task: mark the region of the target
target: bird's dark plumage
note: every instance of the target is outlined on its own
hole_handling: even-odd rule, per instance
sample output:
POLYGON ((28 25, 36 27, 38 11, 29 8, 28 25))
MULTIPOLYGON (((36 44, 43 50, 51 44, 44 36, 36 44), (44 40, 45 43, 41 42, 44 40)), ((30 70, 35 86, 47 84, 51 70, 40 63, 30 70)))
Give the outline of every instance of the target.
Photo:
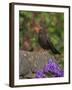
POLYGON ((40 30, 38 34, 38 39, 40 46, 44 49, 48 49, 46 50, 50 49, 54 54, 60 54, 60 53, 54 46, 50 39, 47 35, 47 34, 44 30, 40 30))

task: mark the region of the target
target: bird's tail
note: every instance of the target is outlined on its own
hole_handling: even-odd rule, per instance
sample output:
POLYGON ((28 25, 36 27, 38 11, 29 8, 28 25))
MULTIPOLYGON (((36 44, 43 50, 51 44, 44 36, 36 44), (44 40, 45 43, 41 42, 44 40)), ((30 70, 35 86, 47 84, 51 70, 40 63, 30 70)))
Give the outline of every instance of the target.
POLYGON ((48 39, 49 40, 48 43, 51 50, 54 54, 61 54, 54 46, 50 40, 48 39))
POLYGON ((55 47, 51 47, 52 52, 56 54, 61 54, 55 47))

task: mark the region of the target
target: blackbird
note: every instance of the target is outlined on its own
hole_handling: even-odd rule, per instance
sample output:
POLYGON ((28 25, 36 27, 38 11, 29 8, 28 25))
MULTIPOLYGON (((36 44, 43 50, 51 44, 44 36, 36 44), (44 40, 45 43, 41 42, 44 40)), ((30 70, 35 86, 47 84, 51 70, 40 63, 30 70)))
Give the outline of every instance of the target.
POLYGON ((47 34, 48 33, 44 30, 45 29, 40 26, 41 25, 36 25, 35 27, 34 25, 34 29, 38 35, 38 42, 43 49, 49 50, 49 49, 55 54, 60 54, 60 53, 54 46, 51 40, 47 34))

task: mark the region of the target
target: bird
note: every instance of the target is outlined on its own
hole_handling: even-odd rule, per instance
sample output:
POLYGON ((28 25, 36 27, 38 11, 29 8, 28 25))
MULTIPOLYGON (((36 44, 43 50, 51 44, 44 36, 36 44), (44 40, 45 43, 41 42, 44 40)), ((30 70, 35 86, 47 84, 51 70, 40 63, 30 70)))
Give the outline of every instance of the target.
POLYGON ((60 54, 60 52, 56 49, 51 40, 47 33, 44 29, 43 27, 38 24, 37 23, 34 27, 34 31, 37 33, 38 37, 38 42, 43 49, 47 50, 51 50, 52 52, 52 53, 56 54, 60 54))
POLYGON ((22 50, 29 51, 33 51, 33 49, 30 38, 29 36, 25 36, 23 39, 22 46, 22 50))

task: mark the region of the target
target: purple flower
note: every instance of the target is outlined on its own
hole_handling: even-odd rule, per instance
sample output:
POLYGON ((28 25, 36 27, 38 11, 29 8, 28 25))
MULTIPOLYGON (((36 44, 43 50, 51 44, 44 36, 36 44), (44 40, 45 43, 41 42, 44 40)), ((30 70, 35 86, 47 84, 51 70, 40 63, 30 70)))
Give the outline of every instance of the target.
POLYGON ((54 77, 64 77, 64 71, 63 70, 61 71, 56 72, 58 73, 54 73, 54 77))
POLYGON ((46 75, 42 72, 44 71, 37 71, 36 74, 36 76, 34 77, 38 78, 42 78, 46 75))
POLYGON ((57 73, 56 77, 64 77, 64 72, 65 71, 61 70, 57 73))
POLYGON ((62 70, 61 69, 57 63, 51 59, 49 59, 48 62, 47 66, 46 64, 43 70, 45 74, 46 73, 51 72, 53 74, 57 77, 63 77, 64 75, 64 71, 62 70))

